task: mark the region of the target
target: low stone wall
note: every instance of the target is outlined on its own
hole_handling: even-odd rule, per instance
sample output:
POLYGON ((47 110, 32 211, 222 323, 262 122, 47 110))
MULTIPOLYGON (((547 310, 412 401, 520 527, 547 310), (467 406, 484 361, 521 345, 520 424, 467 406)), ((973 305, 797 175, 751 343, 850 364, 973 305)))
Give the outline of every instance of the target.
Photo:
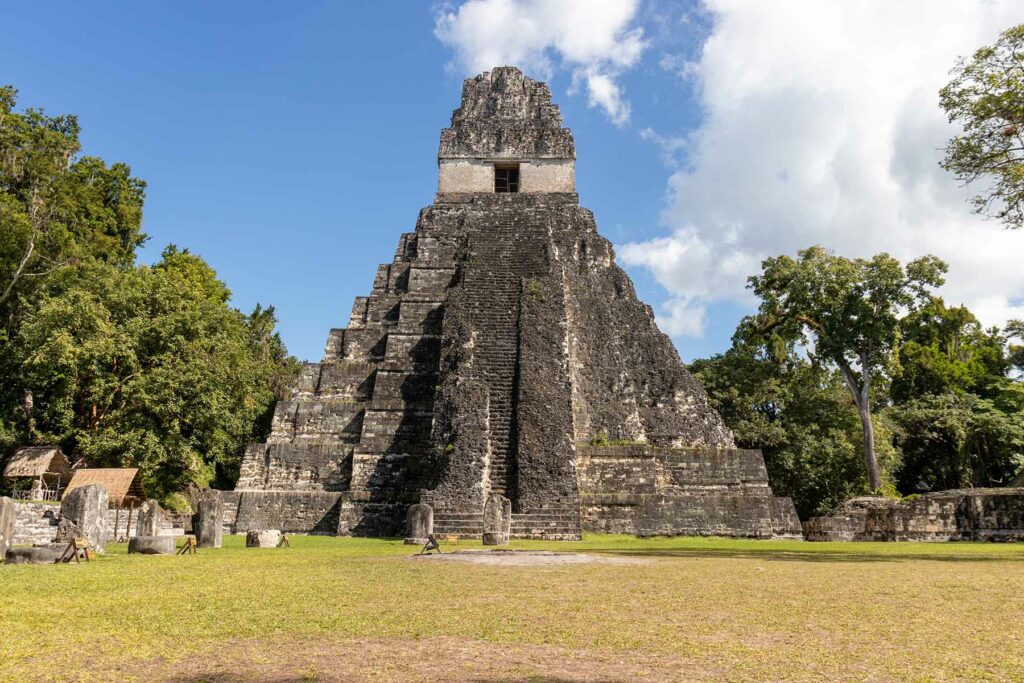
POLYGON ((762 538, 785 537, 800 538, 802 533, 791 499, 774 497, 769 487, 762 456, 759 451, 734 449, 667 448, 639 444, 623 446, 581 446, 577 449, 583 526, 586 531, 648 535, 714 535, 762 538))
MULTIPOLYGON (((15 501, 16 516, 14 538, 14 545, 27 545, 47 543, 51 542, 55 536, 60 515, 60 505, 48 503, 15 501)), ((185 532, 180 519, 165 512, 164 522, 161 531, 162 535, 178 535, 185 532)), ((118 538, 125 537, 128 524, 128 509, 121 509, 117 533, 118 538)), ((119 517, 116 509, 109 509, 107 513, 107 525, 113 537, 115 520, 119 517)), ((128 537, 135 536, 138 516, 138 509, 132 513, 131 528, 128 537)))
POLYGON ((232 491, 223 493, 225 505, 224 527, 227 532, 244 534, 249 530, 278 529, 286 533, 336 534, 338 528, 339 502, 343 494, 338 492, 258 491, 232 491))
POLYGON ((13 545, 31 545, 51 542, 55 536, 59 520, 60 506, 56 504, 33 502, 15 501, 15 520, 13 540, 13 545))
POLYGON ((856 498, 846 502, 832 515, 813 518, 804 523, 805 538, 812 541, 983 541, 1024 541, 1024 488, 955 489, 926 494, 902 501, 873 497, 856 498))

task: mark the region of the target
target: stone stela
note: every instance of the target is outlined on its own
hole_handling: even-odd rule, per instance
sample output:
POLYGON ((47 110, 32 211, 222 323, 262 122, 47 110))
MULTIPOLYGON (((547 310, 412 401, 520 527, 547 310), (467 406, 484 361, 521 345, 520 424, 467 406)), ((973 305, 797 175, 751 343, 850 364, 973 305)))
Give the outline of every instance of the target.
POLYGON ((421 538, 426 534, 457 534, 469 537, 579 539, 583 530, 648 534, 713 534, 764 538, 801 535, 792 501, 773 496, 760 452, 739 450, 720 416, 709 406, 705 392, 683 366, 670 340, 656 328, 651 308, 638 300, 629 277, 616 265, 611 244, 598 234, 593 213, 579 205, 575 184, 575 145, 546 84, 526 78, 518 68, 501 67, 464 81, 461 104, 440 136, 436 202, 421 210, 414 231, 401 235, 393 262, 380 265, 369 296, 355 299, 347 328, 330 330, 322 362, 306 365, 289 399, 278 402, 269 439, 246 450, 236 491, 224 495, 229 528, 421 538), (430 505, 433 528, 425 525, 425 510, 416 509, 413 529, 405 529, 410 505, 430 505))

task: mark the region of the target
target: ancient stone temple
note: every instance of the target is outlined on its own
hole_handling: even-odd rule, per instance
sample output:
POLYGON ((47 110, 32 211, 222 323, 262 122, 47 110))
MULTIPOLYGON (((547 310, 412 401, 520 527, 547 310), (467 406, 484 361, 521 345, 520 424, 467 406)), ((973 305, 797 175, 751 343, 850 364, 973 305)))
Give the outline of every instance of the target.
POLYGON ((416 502, 432 505, 435 532, 480 536, 487 497, 498 493, 512 502, 511 537, 578 538, 583 530, 657 534, 713 534, 764 537, 801 533, 791 501, 773 497, 760 452, 735 449, 732 436, 655 322, 650 308, 638 300, 629 278, 615 263, 611 244, 598 234, 593 213, 579 205, 574 176, 575 146, 546 85, 525 77, 518 69, 504 66, 465 81, 460 105, 440 138, 438 190, 434 204, 421 210, 414 232, 401 235, 393 262, 379 266, 370 295, 356 298, 347 328, 331 330, 322 362, 306 365, 291 398, 278 403, 270 439, 247 450, 235 493, 228 495, 228 522, 237 531, 262 528, 357 535, 403 535, 407 508, 416 502))

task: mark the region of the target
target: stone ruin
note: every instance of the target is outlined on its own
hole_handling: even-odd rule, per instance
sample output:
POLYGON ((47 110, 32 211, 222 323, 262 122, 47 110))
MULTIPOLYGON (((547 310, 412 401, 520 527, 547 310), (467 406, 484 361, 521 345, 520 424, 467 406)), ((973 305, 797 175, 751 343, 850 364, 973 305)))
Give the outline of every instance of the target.
POLYGON ((226 521, 234 530, 261 529, 346 535, 403 536, 408 506, 419 503, 432 506, 434 533, 482 537, 486 502, 493 495, 509 500, 511 538, 579 539, 583 530, 649 534, 710 534, 765 538, 801 535, 792 501, 773 496, 760 452, 735 449, 733 437, 654 320, 651 308, 638 300, 629 277, 615 263, 611 244, 598 234, 593 213, 579 205, 575 187, 575 145, 546 84, 526 78, 517 68, 501 67, 464 81, 461 103, 440 138, 438 191, 434 203, 420 211, 415 231, 401 235, 393 261, 378 267, 370 295, 356 298, 347 328, 330 330, 322 362, 305 365, 290 399, 278 402, 269 439, 246 450, 236 491, 226 494, 226 521))
POLYGON ((832 515, 811 518, 803 524, 806 538, 811 541, 998 541, 1017 542, 1024 541, 1024 488, 1009 487, 950 490, 929 493, 898 500, 879 497, 857 497, 844 502, 832 515))

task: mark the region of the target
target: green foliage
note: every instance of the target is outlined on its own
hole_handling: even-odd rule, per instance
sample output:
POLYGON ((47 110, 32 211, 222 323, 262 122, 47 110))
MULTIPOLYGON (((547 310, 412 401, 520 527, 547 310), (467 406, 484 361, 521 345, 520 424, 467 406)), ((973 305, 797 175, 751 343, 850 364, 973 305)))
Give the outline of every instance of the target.
POLYGON ((1000 486, 1010 484, 1022 470, 1024 463, 1024 403, 1009 411, 1001 410, 994 402, 969 393, 947 393, 935 395, 925 395, 893 407, 889 413, 896 426, 895 442, 903 454, 902 465, 897 474, 899 488, 904 491, 921 491, 983 486, 1000 486))
POLYGON ((972 200, 979 214, 995 218, 1016 229, 1024 225, 1024 23, 1004 31, 993 45, 979 48, 970 60, 960 59, 952 72, 953 80, 940 91, 940 102, 950 121, 961 124, 963 132, 950 140, 942 166, 967 184, 983 179, 990 184, 972 200))
POLYGON ((1004 338, 995 330, 983 331, 976 318, 964 306, 948 308, 941 299, 935 298, 926 305, 906 316, 901 322, 899 332, 900 340, 892 375, 891 398, 899 403, 926 394, 938 394, 956 391, 966 391, 984 395, 996 384, 1003 382, 1008 366, 1004 348, 1004 338))
POLYGON ((253 427, 276 399, 271 386, 285 359, 282 345, 273 333, 273 309, 246 316, 226 305, 231 294, 202 259, 171 246, 155 266, 122 269, 95 260, 65 272, 53 282, 21 329, 16 341, 24 384, 33 387, 42 409, 37 417, 39 429, 51 439, 60 440, 94 466, 140 466, 148 488, 159 496, 190 484, 207 485, 216 479, 229 480, 236 474, 241 449, 254 436, 253 427))
POLYGON ((184 494, 177 492, 166 494, 160 503, 162 507, 167 510, 174 513, 192 513, 192 506, 188 498, 184 494))
MULTIPOLYGON (((779 358, 766 354, 762 347, 736 342, 727 353, 696 361, 689 367, 707 390, 711 403, 722 415, 740 447, 762 449, 771 485, 776 494, 790 496, 802 518, 827 513, 844 500, 870 491, 862 459, 863 433, 851 396, 836 371, 812 362, 796 353, 789 353, 779 358)), ((887 423, 883 418, 877 428, 879 434, 878 455, 883 473, 890 473, 898 464, 898 453, 889 445, 887 423)))
POLYGON ((837 368, 848 388, 861 420, 867 474, 871 489, 878 489, 883 483, 875 448, 874 427, 871 417, 872 383, 888 369, 896 345, 901 311, 914 310, 931 300, 929 289, 942 284, 946 265, 936 257, 926 256, 908 263, 905 268, 895 259, 884 252, 869 259, 850 259, 832 254, 819 245, 798 252, 797 259, 784 256, 766 259, 762 264, 762 274, 749 277, 749 286, 760 299, 758 314, 742 321, 736 336, 739 341, 763 346, 767 353, 780 357, 798 348, 815 364, 837 368))
POLYGON ((140 466, 149 492, 163 499, 190 484, 231 485, 246 441, 261 438, 269 428, 271 406, 297 369, 276 332, 274 309, 258 307, 248 316, 229 307, 230 292, 204 260, 170 245, 156 265, 135 267, 135 252, 145 239, 141 226, 145 183, 131 175, 130 167, 90 157, 77 158, 79 126, 74 116, 49 116, 39 110, 14 111, 16 90, 0 87, 0 459, 14 444, 42 440, 60 443, 72 457, 84 457, 93 466, 140 466), (35 433, 30 433, 21 407, 25 391, 33 392, 35 433))

